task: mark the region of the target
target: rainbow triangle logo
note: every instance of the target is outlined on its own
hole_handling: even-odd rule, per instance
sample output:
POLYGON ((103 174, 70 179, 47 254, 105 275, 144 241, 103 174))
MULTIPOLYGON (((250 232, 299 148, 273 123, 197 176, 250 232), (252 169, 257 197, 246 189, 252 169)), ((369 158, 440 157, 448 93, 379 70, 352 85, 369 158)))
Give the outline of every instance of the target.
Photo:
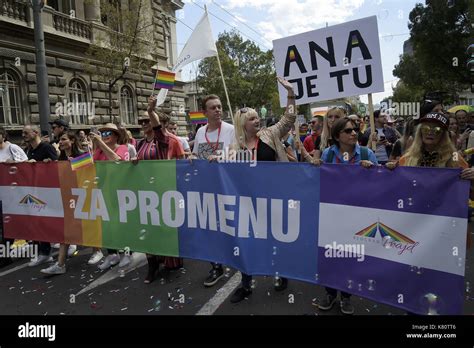
POLYGON ((46 202, 44 202, 37 198, 32 195, 29 194, 24 197, 23 197, 19 203, 20 204, 33 204, 42 205, 46 205, 46 202))
POLYGON ((395 241, 408 244, 415 244, 415 242, 406 236, 399 232, 398 232, 382 223, 379 221, 371 225, 356 233, 355 235, 368 238, 375 238, 379 233, 382 238, 389 237, 395 241))

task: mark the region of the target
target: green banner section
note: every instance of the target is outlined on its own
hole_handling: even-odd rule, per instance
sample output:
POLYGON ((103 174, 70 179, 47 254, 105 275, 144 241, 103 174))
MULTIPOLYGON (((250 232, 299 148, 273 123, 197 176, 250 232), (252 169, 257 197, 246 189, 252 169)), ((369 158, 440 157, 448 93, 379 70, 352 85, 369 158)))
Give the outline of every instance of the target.
MULTIPOLYGON (((131 250, 167 256, 179 256, 178 228, 170 227, 163 223, 162 213, 166 214, 166 207, 161 205, 163 194, 168 191, 176 191, 176 166, 175 161, 140 161, 140 165, 135 165, 129 162, 117 162, 113 166, 108 163, 96 162, 97 179, 97 186, 102 192, 109 217, 108 221, 102 220, 102 243, 103 247, 114 249, 122 249, 128 245, 131 250)), ((174 205, 170 205, 169 209, 172 215, 176 214, 174 205)))

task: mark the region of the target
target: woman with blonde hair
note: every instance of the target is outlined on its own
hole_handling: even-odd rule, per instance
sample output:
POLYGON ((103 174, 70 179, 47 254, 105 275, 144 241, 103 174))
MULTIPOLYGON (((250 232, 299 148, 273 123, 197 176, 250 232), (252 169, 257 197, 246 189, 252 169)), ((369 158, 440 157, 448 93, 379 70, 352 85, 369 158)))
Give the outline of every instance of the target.
POLYGON ((335 145, 331 135, 331 130, 333 125, 336 120, 346 116, 346 112, 343 108, 339 107, 333 107, 328 110, 324 118, 322 131, 321 136, 316 139, 315 144, 315 158, 320 159, 323 151, 330 146, 335 145))

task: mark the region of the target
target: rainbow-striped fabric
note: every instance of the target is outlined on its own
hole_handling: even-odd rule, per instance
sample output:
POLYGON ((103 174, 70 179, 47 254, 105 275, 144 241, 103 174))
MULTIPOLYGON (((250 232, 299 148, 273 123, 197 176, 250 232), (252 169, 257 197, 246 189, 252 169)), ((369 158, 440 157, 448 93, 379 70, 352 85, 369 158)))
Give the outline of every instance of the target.
POLYGON ((174 87, 175 83, 175 73, 158 70, 157 71, 155 79, 155 89, 171 89, 174 87))
POLYGON ((75 171, 82 168, 92 165, 94 163, 93 160, 92 156, 90 152, 87 152, 77 157, 70 160, 72 170, 75 171))
POLYGON ((203 124, 207 123, 207 117, 203 114, 205 113, 198 111, 200 112, 190 112, 189 115, 190 119, 192 124, 203 124))

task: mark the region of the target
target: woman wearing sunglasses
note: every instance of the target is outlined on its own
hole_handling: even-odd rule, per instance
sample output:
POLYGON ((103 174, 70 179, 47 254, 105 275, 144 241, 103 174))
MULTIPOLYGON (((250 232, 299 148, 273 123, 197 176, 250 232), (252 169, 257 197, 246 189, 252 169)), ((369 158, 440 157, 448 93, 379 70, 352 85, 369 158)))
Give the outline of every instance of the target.
POLYGON ((315 159, 320 159, 323 151, 327 148, 334 144, 331 130, 333 126, 335 121, 347 115, 346 114, 345 110, 339 107, 333 107, 327 111, 326 115, 324 118, 322 131, 321 136, 316 139, 315 144, 315 153, 314 155, 315 159))
MULTIPOLYGON (((159 160, 180 159, 184 159, 184 151, 179 138, 167 131, 167 126, 170 120, 169 116, 163 113, 157 113, 154 111, 156 107, 156 95, 149 98, 148 110, 146 114, 138 120, 142 128, 145 137, 137 143, 137 160, 159 160)), ((160 271, 160 265, 163 265, 165 272, 183 267, 183 258, 147 254, 148 268, 148 273, 143 283, 149 284, 155 280, 157 275, 160 271)))
MULTIPOLYGON (((61 161, 68 161, 83 154, 84 152, 82 149, 81 144, 78 137, 74 131, 69 131, 66 133, 62 134, 59 140, 59 144, 60 154, 58 160, 61 161)), ((76 245, 60 244, 58 257, 58 261, 54 264, 47 268, 41 270, 41 273, 52 275, 62 274, 66 273, 66 268, 65 264, 67 256, 72 256, 75 252, 77 248, 76 245)))
MULTIPOLYGON (((124 142, 124 138, 122 133, 116 125, 111 123, 108 123, 98 129, 99 134, 91 132, 89 135, 94 145, 95 151, 93 157, 94 161, 129 161, 130 157, 127 145, 124 142)), ((119 263, 120 261, 119 267, 124 267, 130 263, 130 255, 124 255, 121 261, 117 250, 108 249, 108 255, 98 269, 104 270, 119 263)), ((94 252, 91 258, 95 256, 94 252)))
MULTIPOLYGON (((397 165, 404 166, 436 167, 439 168, 462 168, 460 179, 471 180, 470 200, 474 200, 474 188, 473 184, 474 178, 474 168, 470 168, 467 162, 462 158, 461 154, 456 153, 456 149, 450 138, 449 130, 449 120, 444 114, 436 112, 432 112, 427 114, 419 120, 419 125, 416 131, 413 143, 405 155, 400 158, 399 162, 390 162, 385 165, 390 169, 394 169, 397 165)), ((471 243, 470 235, 468 232, 467 239, 468 248, 471 243)))
MULTIPOLYGON (((324 150, 321 160, 325 163, 339 164, 362 165, 365 169, 377 164, 377 160, 374 152, 366 147, 359 146, 358 141, 358 135, 359 129, 354 121, 347 117, 343 117, 335 122, 331 128, 331 134, 334 145, 324 150)), ((337 290, 326 286, 326 298, 318 304, 318 308, 322 310, 331 310, 337 299, 337 290)), ((340 311, 344 314, 354 314, 354 308, 350 302, 351 294, 341 291, 340 311)))

